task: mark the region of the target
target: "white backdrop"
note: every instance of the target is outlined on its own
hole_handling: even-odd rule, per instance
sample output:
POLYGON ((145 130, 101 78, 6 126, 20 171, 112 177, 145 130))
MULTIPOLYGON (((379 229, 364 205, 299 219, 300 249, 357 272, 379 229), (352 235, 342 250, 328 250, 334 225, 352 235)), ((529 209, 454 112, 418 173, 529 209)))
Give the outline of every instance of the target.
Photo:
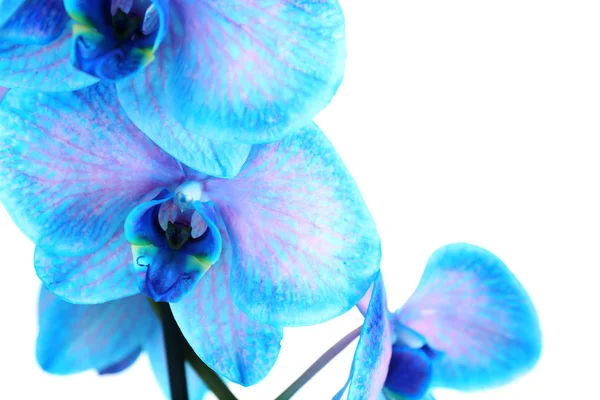
MULTIPOLYGON (((600 330, 596 322, 599 297, 596 278, 600 245, 600 158, 597 138, 600 132, 600 43, 599 4, 593 1, 444 1, 342 0, 347 19, 348 58, 346 78, 333 103, 316 118, 354 175, 377 222, 383 243, 383 269, 392 308, 398 308, 416 286, 428 256, 441 245, 462 240, 483 246, 501 257, 528 289, 538 309, 544 335, 544 352, 537 369, 508 387, 468 395, 449 391, 435 391, 437 400, 588 398, 590 393, 597 393, 596 376, 600 330)), ((0 284, 0 399, 42 398, 67 400, 94 399, 163 399, 145 357, 121 375, 100 377, 90 372, 64 378, 44 374, 35 363, 34 344, 37 333, 36 305, 39 285, 32 266, 33 246, 14 226, 4 210, 0 209, 0 245, 2 280, 0 284)), ((271 400, 312 363, 326 349, 362 321, 358 312, 354 310, 321 326, 287 330, 280 359, 267 379, 252 388, 233 388, 240 399, 271 400)), ((347 377, 355 343, 296 395, 298 399, 329 399, 347 377)))

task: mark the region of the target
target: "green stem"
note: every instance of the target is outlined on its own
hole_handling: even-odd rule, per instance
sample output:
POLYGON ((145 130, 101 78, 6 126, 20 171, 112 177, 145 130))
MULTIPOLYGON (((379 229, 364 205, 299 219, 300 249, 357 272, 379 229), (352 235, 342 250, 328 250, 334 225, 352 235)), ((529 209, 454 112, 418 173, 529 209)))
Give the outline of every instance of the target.
POLYGON ((183 344, 185 340, 176 322, 173 317, 169 304, 161 302, 157 304, 160 313, 164 339, 164 343, 167 362, 168 376, 171 396, 171 400, 188 400, 187 384, 185 371, 184 352, 184 348, 183 344))
MULTIPOLYGON (((181 335, 181 344, 183 348, 183 354, 185 359, 192 367, 205 384, 215 395, 220 400, 238 400, 228 387, 222 380, 219 375, 203 362, 197 355, 187 341, 177 326, 178 331, 181 335)), ((159 318, 161 318, 161 312, 159 304, 150 299, 148 299, 153 309, 159 318)))
POLYGON ((206 385, 215 395, 220 400, 238 400, 228 387, 222 380, 218 374, 214 371, 199 358, 186 340, 185 345, 184 352, 186 360, 194 369, 198 375, 206 385))
POLYGON ((311 379, 326 365, 336 356, 348 346, 355 339, 359 336, 363 326, 361 325, 346 335, 335 344, 313 363, 303 374, 278 396, 275 400, 288 400, 311 379))

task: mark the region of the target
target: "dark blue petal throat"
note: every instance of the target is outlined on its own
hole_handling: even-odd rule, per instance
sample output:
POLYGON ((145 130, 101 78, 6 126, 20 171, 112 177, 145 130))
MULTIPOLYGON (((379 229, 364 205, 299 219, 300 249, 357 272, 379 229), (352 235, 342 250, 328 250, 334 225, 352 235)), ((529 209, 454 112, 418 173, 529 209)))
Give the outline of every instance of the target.
POLYGON ((389 366, 388 373, 385 383, 385 388, 408 400, 421 399, 428 391, 432 376, 432 360, 425 350, 421 348, 417 349, 404 346, 394 346, 392 349, 392 355, 389 366))
POLYGON ((102 80, 111 81, 118 81, 131 75, 142 69, 154 59, 154 54, 164 37, 168 23, 168 0, 64 0, 65 7, 70 17, 78 23, 73 26, 72 62, 75 67, 102 80))
POLYGON ((222 238, 216 224, 216 217, 212 203, 199 201, 194 195, 193 191, 198 182, 185 182, 173 193, 166 190, 161 191, 153 200, 139 205, 128 216, 125 226, 125 231, 128 241, 132 244, 133 263, 137 276, 138 287, 142 293, 156 301, 177 302, 187 293, 194 288, 200 278, 219 258, 222 247, 222 238), (188 188, 192 188, 191 196, 188 188))

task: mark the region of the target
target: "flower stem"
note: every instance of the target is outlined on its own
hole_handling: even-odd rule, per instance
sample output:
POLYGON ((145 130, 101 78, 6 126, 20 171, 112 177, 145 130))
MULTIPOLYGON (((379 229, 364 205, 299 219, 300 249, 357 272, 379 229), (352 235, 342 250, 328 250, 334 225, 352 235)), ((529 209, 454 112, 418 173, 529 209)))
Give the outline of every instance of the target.
MULTIPOLYGON (((181 332, 173 316, 168 303, 155 302, 150 299, 148 299, 153 309, 165 327, 165 318, 170 320, 179 334, 174 340, 178 342, 184 358, 192 367, 205 384, 215 395, 220 400, 237 400, 226 384, 222 380, 218 374, 209 367, 198 357, 181 332)), ((169 375, 172 393, 173 393, 169 357, 168 345, 166 342, 167 350, 167 362, 169 365, 169 375)), ((186 397, 181 398, 173 396, 171 400, 177 400, 182 399, 187 400, 187 387, 186 390, 186 397)), ((165 331, 165 342, 169 341, 165 331)))
POLYGON ((355 339, 359 336, 362 328, 362 324, 341 339, 316 360, 304 373, 278 396, 275 400, 288 400, 311 379, 326 365, 336 356, 342 351, 355 339))
POLYGON ((188 400, 188 395, 184 359, 184 348, 183 344, 185 340, 172 314, 169 304, 162 302, 157 303, 164 334, 164 339, 167 362, 170 388, 172 400, 188 400))
POLYGON ((221 379, 219 375, 203 362, 196 354, 187 341, 184 342, 184 350, 186 361, 188 361, 195 371, 213 394, 220 400, 238 400, 235 396, 221 379))

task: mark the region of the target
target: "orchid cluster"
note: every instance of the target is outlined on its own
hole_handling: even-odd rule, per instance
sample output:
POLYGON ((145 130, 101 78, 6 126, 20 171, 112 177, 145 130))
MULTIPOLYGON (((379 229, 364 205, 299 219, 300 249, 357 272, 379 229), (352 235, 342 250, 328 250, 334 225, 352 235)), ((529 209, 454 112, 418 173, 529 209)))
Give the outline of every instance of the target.
POLYGON ((351 399, 432 399, 432 389, 440 387, 469 391, 505 384, 533 368, 541 353, 541 336, 537 315, 526 291, 497 256, 470 244, 451 244, 436 251, 430 258, 418 288, 402 308, 389 313, 380 269, 381 249, 377 228, 356 184, 330 142, 312 120, 330 102, 342 80, 345 61, 344 16, 337 0, 0 0, 0 168, 0 201, 22 232, 35 243, 34 268, 43 285, 40 296, 37 359, 43 370, 60 375, 92 369, 102 374, 117 373, 131 366, 142 352, 148 352, 156 376, 167 397, 175 398, 161 322, 166 318, 156 307, 166 303, 193 354, 184 361, 188 397, 200 400, 211 386, 192 364, 198 360, 223 379, 248 387, 266 378, 278 356, 284 328, 319 324, 358 307, 365 317, 348 381, 336 396, 351 399))

